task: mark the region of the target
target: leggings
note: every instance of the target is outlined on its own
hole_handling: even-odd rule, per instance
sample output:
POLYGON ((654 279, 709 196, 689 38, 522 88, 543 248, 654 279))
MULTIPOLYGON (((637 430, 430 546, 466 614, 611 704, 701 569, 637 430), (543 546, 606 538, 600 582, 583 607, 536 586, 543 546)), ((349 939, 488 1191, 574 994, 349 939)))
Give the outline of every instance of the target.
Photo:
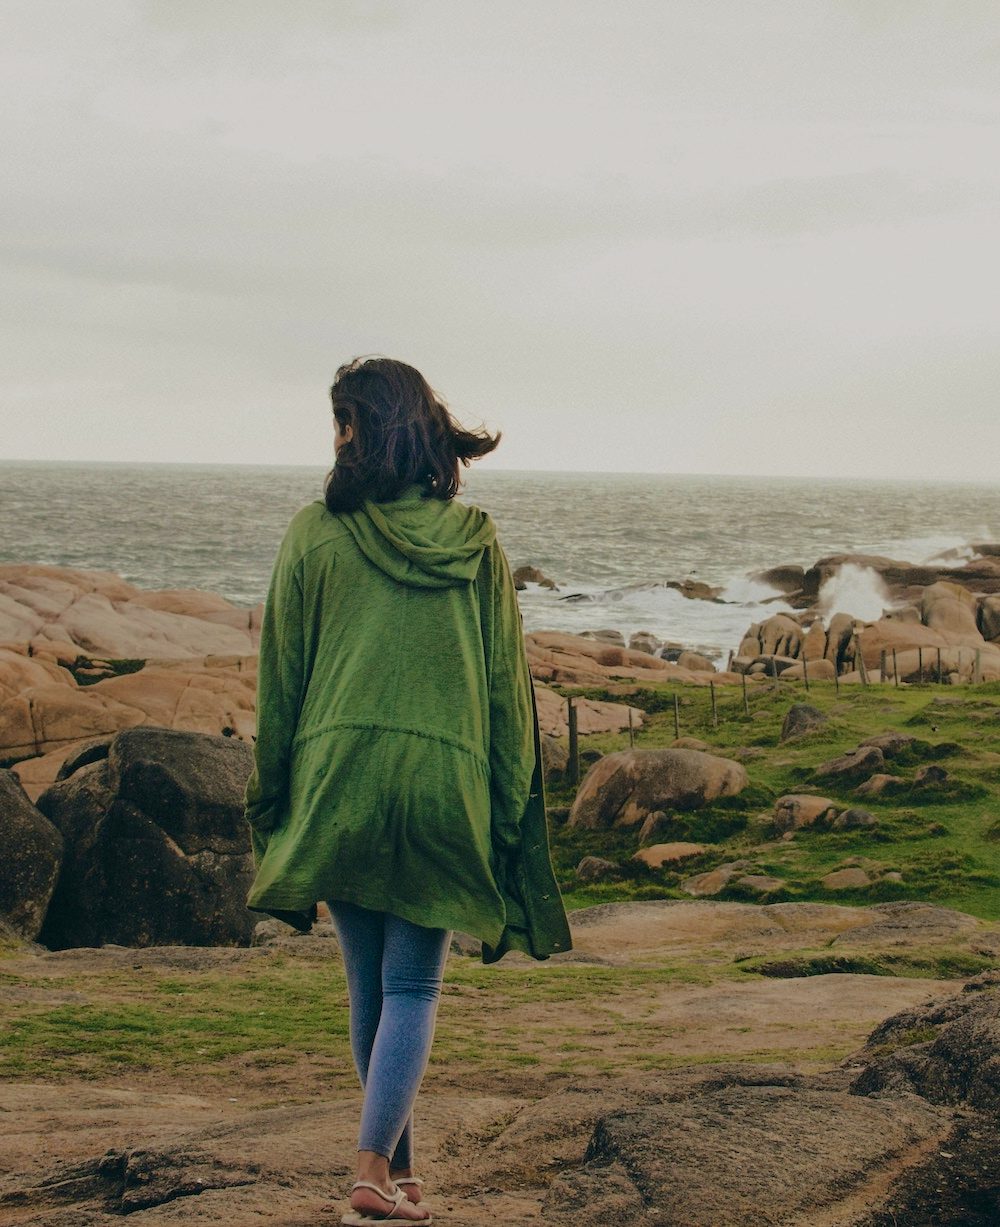
POLYGON ((350 1032, 353 1057, 364 1093, 358 1148, 388 1157, 392 1171, 413 1167, 413 1104, 429 1058, 444 967, 451 936, 447 931, 419 926, 395 916, 336 901, 328 902, 343 954, 350 1001, 350 1032))

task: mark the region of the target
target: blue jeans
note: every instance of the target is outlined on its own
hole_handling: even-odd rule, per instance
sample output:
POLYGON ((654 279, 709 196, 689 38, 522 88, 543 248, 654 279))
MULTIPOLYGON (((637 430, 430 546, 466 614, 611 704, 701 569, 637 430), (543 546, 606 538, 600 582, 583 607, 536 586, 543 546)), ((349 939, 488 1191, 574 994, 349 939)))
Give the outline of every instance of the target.
POLYGON ((419 926, 390 914, 371 911, 348 903, 332 901, 328 904, 342 950, 350 1000, 350 1030, 353 1058, 365 1093, 358 1147, 388 1157, 392 1171, 413 1167, 413 1106, 430 1054, 443 972, 451 935, 447 931, 419 926))

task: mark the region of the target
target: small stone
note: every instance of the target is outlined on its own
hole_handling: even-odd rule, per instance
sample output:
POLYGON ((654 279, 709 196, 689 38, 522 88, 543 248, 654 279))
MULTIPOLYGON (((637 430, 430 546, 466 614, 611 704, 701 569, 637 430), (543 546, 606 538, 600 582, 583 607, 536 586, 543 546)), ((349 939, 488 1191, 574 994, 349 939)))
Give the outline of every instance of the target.
POLYGON ((855 889, 865 887, 871 884, 871 879, 864 869, 853 867, 830 872, 821 879, 821 885, 827 890, 855 889))
POLYGON ((682 885, 682 889, 687 893, 697 897, 708 896, 719 893, 733 878, 753 867, 749 861, 743 860, 721 865, 712 870, 688 879, 682 885))
POLYGON ((735 885, 740 886, 761 894, 766 894, 785 888, 784 881, 773 876, 756 874, 757 875, 746 875, 737 879, 735 885))
POLYGON ((697 856, 705 852, 705 846, 697 843, 683 842, 673 842, 653 845, 639 850, 632 859, 655 869, 661 868, 664 864, 675 863, 697 856))
POLYGON ((944 783, 949 777, 947 770, 939 765, 932 764, 918 768, 914 777, 914 784, 919 785, 923 785, 944 783))
POLYGON ((828 798, 815 796, 808 794, 788 794, 778 799, 774 804, 773 822, 778 833, 832 821, 837 812, 836 803, 828 798))
POLYGON ((585 856, 578 864, 575 871, 578 878, 581 882, 592 883, 611 880, 620 877, 619 866, 613 862, 602 858, 591 856, 585 856))
POLYGON ((787 712, 783 722, 780 737, 782 742, 794 737, 800 736, 824 725, 827 721, 825 714, 818 709, 808 704, 793 704, 787 712))
POLYGON ((832 825, 834 830, 844 830, 862 828, 872 828, 878 826, 878 819, 870 812, 862 808, 855 807, 844 811, 835 818, 832 825))

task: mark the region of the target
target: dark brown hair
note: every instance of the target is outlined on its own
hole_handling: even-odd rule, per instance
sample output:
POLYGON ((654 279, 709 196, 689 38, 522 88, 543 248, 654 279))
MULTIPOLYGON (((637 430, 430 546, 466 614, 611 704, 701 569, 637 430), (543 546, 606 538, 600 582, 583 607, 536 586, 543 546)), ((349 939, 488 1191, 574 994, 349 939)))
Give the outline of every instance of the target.
POLYGON ((325 503, 332 513, 357 509, 365 499, 391 502, 410 484, 423 484, 426 496, 447 500, 455 496, 460 488, 460 466, 494 451, 501 434, 492 435, 484 429, 466 430, 456 422, 443 402, 414 367, 383 357, 358 358, 338 368, 330 391, 334 415, 341 427, 352 426, 353 438, 341 446, 334 465, 325 482, 325 503))

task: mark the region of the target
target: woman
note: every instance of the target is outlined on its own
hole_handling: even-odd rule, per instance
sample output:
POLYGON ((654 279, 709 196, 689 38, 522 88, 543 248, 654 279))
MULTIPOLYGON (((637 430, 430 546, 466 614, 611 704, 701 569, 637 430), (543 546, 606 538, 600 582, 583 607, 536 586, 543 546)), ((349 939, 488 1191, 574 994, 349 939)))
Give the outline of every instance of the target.
POLYGON ((328 903, 342 948, 350 998, 352 1051, 364 1091, 358 1171, 345 1224, 431 1222, 412 1168, 412 1107, 429 1055, 445 957, 455 928, 481 938, 486 963, 515 948, 541 959, 571 944, 549 858, 536 715, 514 586, 492 522, 483 511, 455 502, 461 466, 493 450, 500 437, 461 428, 414 367, 377 357, 340 368, 332 388, 336 460, 321 501, 296 514, 279 549, 261 628, 256 763, 245 797, 257 872, 247 904, 309 930, 319 899, 328 903))

